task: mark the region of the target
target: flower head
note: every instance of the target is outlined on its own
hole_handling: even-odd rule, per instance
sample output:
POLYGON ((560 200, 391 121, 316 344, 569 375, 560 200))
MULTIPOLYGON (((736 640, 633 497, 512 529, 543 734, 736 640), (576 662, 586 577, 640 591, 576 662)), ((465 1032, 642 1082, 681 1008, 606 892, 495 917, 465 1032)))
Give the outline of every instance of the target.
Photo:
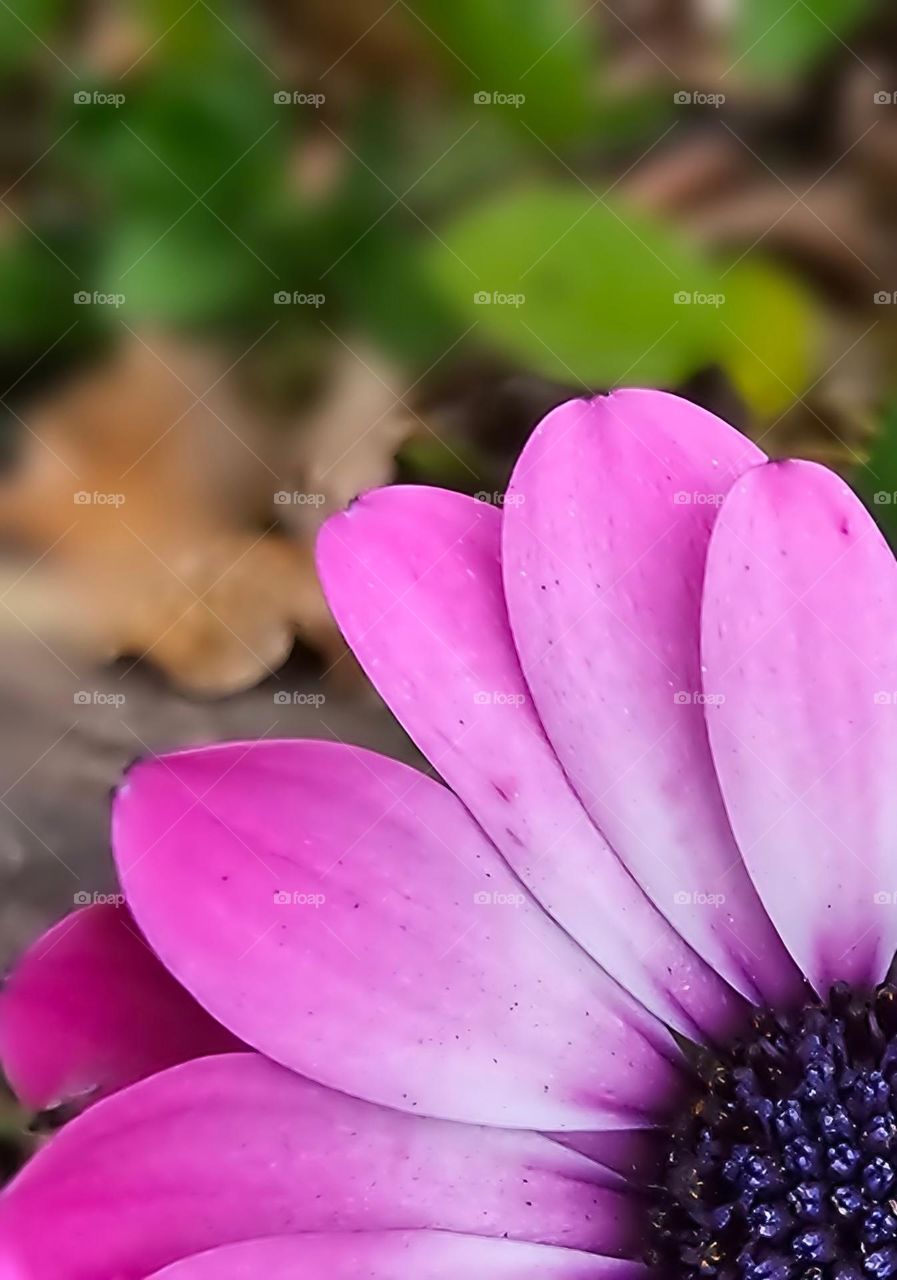
POLYGON ((501 509, 440 489, 394 487, 366 495, 324 528, 318 558, 330 604, 359 661, 443 782, 360 748, 326 741, 234 743, 146 760, 131 769, 116 798, 113 832, 130 953, 88 907, 65 945, 96 1003, 66 1015, 65 980, 45 943, 25 957, 0 1005, 0 1049, 19 1094, 44 1108, 110 1094, 64 1128, 0 1198, 0 1279, 51 1280, 279 1276, 447 1279, 466 1269, 489 1280, 669 1275, 751 1280, 886 1278, 897 1272, 897 1022, 886 977, 896 949, 897 566, 870 518, 838 477, 810 463, 768 463, 759 449, 717 418, 669 394, 625 391, 560 406, 537 428, 516 467, 501 509), (33 1049, 34 1027, 50 1028, 58 1069, 33 1049), (135 937, 177 982, 132 957, 135 937))

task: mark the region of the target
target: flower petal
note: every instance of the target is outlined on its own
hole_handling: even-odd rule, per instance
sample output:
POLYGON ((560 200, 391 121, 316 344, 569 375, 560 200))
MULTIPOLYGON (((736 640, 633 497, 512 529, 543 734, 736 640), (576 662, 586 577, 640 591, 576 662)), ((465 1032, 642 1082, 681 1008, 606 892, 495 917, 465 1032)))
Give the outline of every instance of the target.
POLYGON ((433 1121, 370 1105, 326 1089, 254 1055, 238 1054, 195 1060, 145 1080, 90 1109, 57 1134, 0 1197, 0 1275, 6 1280, 134 1280, 177 1260, 231 1242, 300 1232, 430 1228, 553 1244, 625 1257, 637 1244, 638 1203, 621 1191, 600 1186, 598 1166, 540 1135, 433 1121))
POLYGON ((508 623, 500 569, 500 514, 495 508, 456 493, 421 487, 395 487, 366 495, 328 523, 318 539, 318 562, 329 602, 349 645, 397 717, 548 912, 615 978, 653 1012, 693 1040, 729 1036, 743 1009, 734 992, 682 941, 615 856, 583 810, 545 736, 522 673, 508 623))
POLYGON ((161 965, 142 937, 126 906, 99 902, 66 916, 28 949, 11 972, 0 996, 0 1061, 11 1087, 25 1106, 38 1111, 87 1104, 155 1072, 191 1058, 242 1049, 242 1043, 209 1016, 161 965))
POLYGON ((116 800, 114 842, 121 880, 139 923, 163 961, 211 1013, 261 1052, 321 1082, 376 1102, 451 1119, 534 1128, 588 1128, 651 1124, 682 1079, 681 1058, 669 1033, 599 970, 534 903, 456 798, 440 784, 399 763, 357 748, 325 742, 269 741, 185 752, 135 765, 116 800))
POLYGON ((404 1280, 457 1280, 458 1275, 469 1274, 479 1280, 648 1280, 648 1270, 641 1264, 557 1247, 423 1230, 334 1234, 309 1233, 305 1235, 250 1241, 214 1250, 179 1262, 159 1273, 152 1280, 297 1280, 404 1280))
POLYGON ((624 391, 559 407, 535 431, 515 468, 505 508, 503 562, 511 622, 526 678, 551 741, 589 813, 653 901, 692 946, 748 998, 780 1004, 800 994, 802 984, 741 863, 715 777, 700 698, 699 612, 706 548, 720 497, 744 469, 763 458, 757 449, 719 419, 676 397, 654 392, 624 391))
POLYGON ((821 995, 838 979, 861 985, 882 981, 897 946, 897 566, 875 524, 846 485, 830 471, 809 462, 773 463, 748 473, 727 497, 711 542, 704 601, 703 648, 707 682, 724 700, 706 709, 713 752, 735 834, 757 888, 794 957, 821 995))

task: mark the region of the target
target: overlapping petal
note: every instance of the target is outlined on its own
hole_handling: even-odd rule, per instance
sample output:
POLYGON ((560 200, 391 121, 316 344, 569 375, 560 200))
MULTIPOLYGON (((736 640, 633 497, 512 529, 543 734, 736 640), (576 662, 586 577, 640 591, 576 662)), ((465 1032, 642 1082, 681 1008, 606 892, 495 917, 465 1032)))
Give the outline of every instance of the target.
POLYGON ((317 1233, 247 1242, 212 1251, 179 1262, 157 1274, 152 1280, 285 1280, 382 1280, 455 1280, 462 1274, 481 1280, 645 1280, 648 1272, 642 1264, 597 1256, 570 1249, 430 1231, 396 1231, 322 1235, 317 1233))
POLYGON ((0 1061, 7 1079, 24 1105, 36 1111, 85 1105, 157 1071, 195 1057, 242 1049, 241 1042, 207 1014, 161 965, 141 935, 127 907, 114 903, 95 903, 62 919, 26 951, 10 974, 0 995, 0 1061))
POLYGON ((699 644, 700 604, 707 543, 720 500, 740 473, 763 458, 756 448, 722 421, 681 399, 655 392, 627 391, 564 405, 549 415, 532 436, 514 470, 504 516, 503 569, 511 623, 525 674, 542 721, 566 771, 594 820, 657 906, 687 940, 745 996, 765 1002, 786 1003, 801 993, 800 977, 771 924, 741 862, 717 785, 703 715, 699 644))
POLYGON ((329 602, 355 654, 400 721, 544 906, 615 978, 660 1017, 693 1039, 726 1036, 742 1013, 735 993, 682 941, 609 848, 579 803, 542 729, 511 637, 501 578, 499 511, 462 495, 423 487, 396 487, 366 495, 325 527, 319 539, 318 559, 329 602))
POLYGON ((710 545, 703 615, 703 650, 707 685, 718 697, 706 709, 716 767, 743 857, 778 929, 815 988, 823 995, 837 979, 863 986, 883 980, 897 942, 897 563, 868 513, 838 476, 810 462, 773 463, 748 473, 733 489, 723 507, 710 545))
POLYGON ((556 1245, 625 1257, 638 1247, 634 1205, 625 1194, 602 1185, 598 1166, 540 1135, 428 1120, 362 1102, 310 1082, 255 1055, 236 1054, 195 1060, 155 1076, 100 1102, 65 1128, 38 1154, 0 1198, 0 1277, 16 1280, 137 1280, 175 1261, 229 1243, 308 1231, 330 1232, 427 1228, 556 1245))
POLYGON ((163 961, 211 1013, 254 1048, 312 1078, 375 1102, 446 1118, 531 1128, 574 1129, 648 1125, 658 1118, 683 1079, 682 1060, 670 1034, 595 965, 536 905, 452 792, 408 767, 360 749, 330 743, 281 741, 219 746, 146 761, 132 768, 116 802, 114 841, 121 880, 140 925, 163 961))

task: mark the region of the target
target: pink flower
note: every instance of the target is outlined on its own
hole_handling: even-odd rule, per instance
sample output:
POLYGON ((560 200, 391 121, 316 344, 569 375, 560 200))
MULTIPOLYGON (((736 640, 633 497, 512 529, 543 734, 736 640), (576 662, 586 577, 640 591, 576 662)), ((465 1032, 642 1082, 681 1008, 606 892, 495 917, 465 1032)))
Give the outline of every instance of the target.
POLYGON ((839 478, 812 463, 768 463, 754 445, 712 415, 665 393, 626 391, 557 408, 537 429, 518 462, 501 511, 450 491, 399 487, 368 494, 324 528, 318 558, 330 603, 361 664, 444 783, 357 747, 306 740, 227 744, 139 762, 115 801, 113 847, 129 909, 89 907, 37 944, 11 979, 0 1009, 0 1046, 11 1082, 33 1107, 110 1094, 65 1127, 0 1197, 0 1280, 249 1280, 396 1279, 631 1280, 652 1266, 683 1278, 889 1277, 896 1272, 897 1000, 884 982, 897 945, 897 567, 873 522, 839 478))

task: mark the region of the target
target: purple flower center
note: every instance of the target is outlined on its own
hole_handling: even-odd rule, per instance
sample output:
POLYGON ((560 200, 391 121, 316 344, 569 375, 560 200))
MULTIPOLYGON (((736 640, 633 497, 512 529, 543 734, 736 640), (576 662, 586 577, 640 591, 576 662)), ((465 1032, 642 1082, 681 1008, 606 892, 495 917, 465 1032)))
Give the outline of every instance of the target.
POLYGON ((690 1109, 675 1128, 664 1163, 652 1216, 653 1236, 648 1261, 676 1279, 716 1277, 726 1280, 884 1280, 897 1275, 897 988, 884 984, 869 996, 837 984, 825 1005, 813 1004, 794 1014, 758 1013, 752 1034, 721 1055, 707 1055, 698 1063, 702 1086, 690 1109))

